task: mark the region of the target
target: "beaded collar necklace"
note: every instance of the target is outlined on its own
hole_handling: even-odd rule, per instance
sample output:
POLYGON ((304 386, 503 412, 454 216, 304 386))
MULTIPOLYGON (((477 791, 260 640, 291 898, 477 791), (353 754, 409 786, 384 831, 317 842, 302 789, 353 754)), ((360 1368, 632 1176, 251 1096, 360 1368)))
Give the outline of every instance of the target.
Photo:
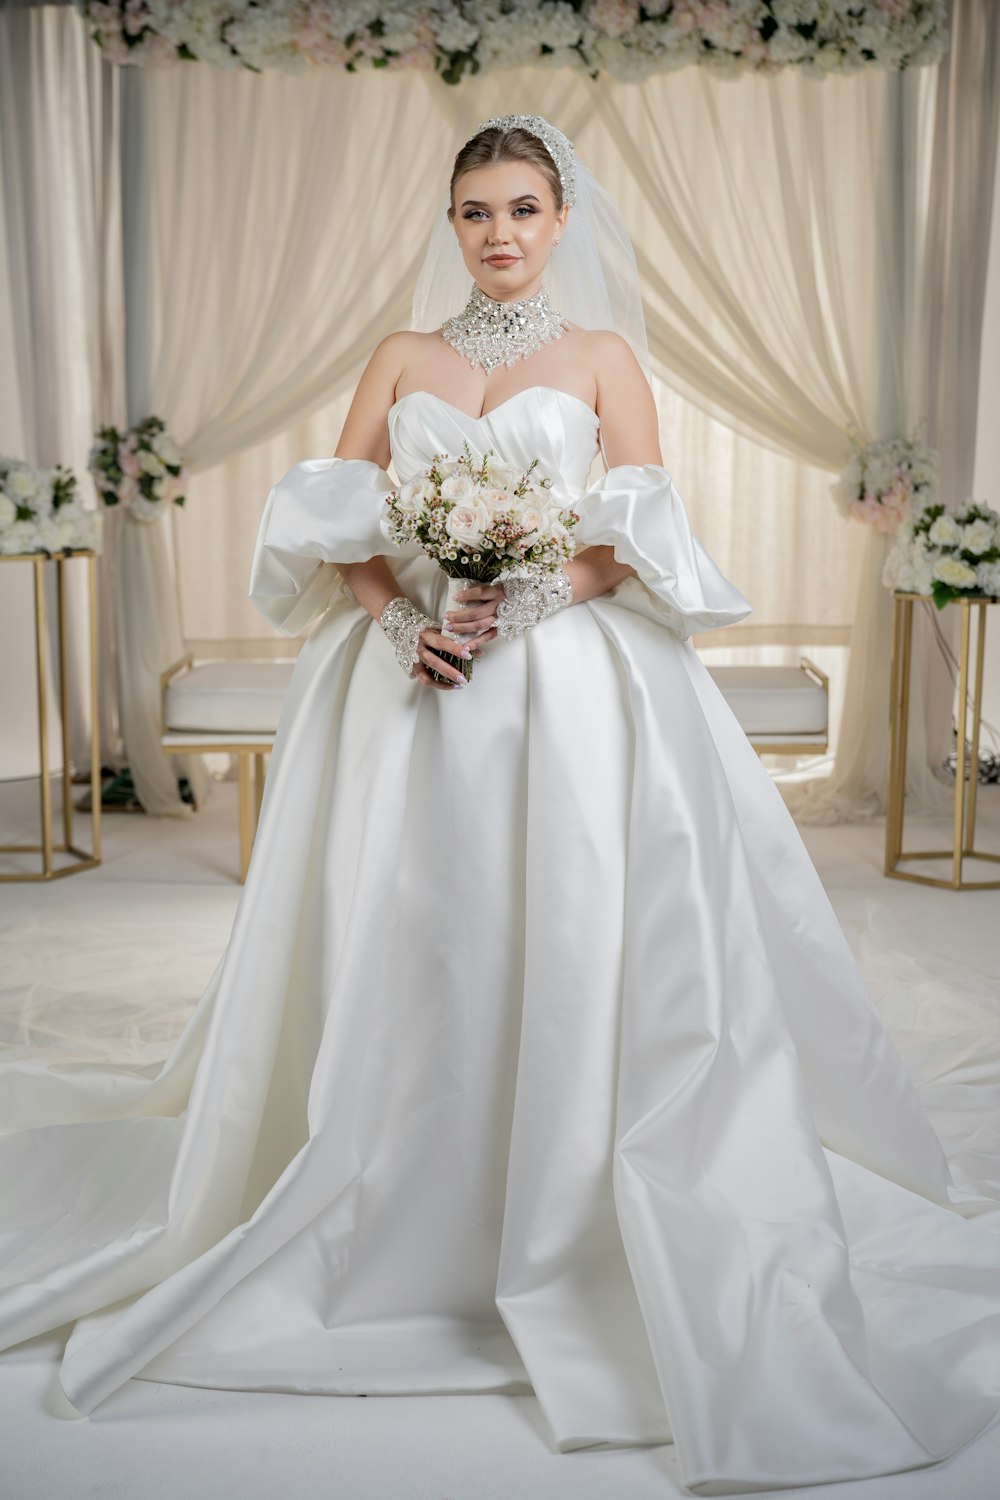
POLYGON ((552 308, 544 287, 529 298, 506 302, 492 299, 474 283, 466 307, 442 326, 443 337, 475 367, 480 365, 488 374, 502 363, 509 367, 518 360, 536 352, 541 344, 559 338, 569 328, 566 320, 552 308))

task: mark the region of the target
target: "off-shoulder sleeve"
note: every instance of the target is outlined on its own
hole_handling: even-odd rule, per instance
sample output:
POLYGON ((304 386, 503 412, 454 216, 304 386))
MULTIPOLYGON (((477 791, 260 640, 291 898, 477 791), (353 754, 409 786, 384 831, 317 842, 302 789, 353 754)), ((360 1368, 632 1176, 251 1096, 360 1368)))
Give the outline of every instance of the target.
POLYGON ((612 545, 617 561, 630 564, 653 597, 655 610, 681 638, 736 622, 750 613, 752 606, 724 576, 692 532, 684 504, 665 467, 650 464, 613 466, 573 507, 582 517, 573 532, 579 546, 612 545))
POLYGON ((366 561, 378 554, 398 558, 401 554, 384 529, 385 499, 395 487, 388 474, 371 460, 335 458, 308 459, 294 466, 268 493, 257 536, 251 569, 249 596, 257 610, 286 635, 295 635, 341 596, 352 597, 335 564, 366 561))

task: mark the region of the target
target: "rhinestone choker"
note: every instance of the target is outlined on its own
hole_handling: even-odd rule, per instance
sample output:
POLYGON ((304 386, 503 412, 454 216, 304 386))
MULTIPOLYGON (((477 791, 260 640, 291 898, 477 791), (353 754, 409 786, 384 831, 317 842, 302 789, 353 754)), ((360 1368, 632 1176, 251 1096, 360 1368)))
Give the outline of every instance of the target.
POLYGON ((566 320, 551 307, 544 287, 531 297, 511 302, 502 302, 489 297, 475 282, 465 309, 442 325, 443 337, 475 367, 479 364, 488 374, 502 363, 509 367, 518 360, 535 352, 541 344, 558 338, 569 328, 566 320))

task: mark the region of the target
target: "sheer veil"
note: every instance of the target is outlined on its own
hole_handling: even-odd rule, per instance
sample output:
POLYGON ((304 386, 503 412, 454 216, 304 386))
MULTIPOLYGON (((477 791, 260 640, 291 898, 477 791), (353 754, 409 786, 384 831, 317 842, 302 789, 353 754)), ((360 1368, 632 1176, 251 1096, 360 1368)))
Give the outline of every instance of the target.
MULTIPOLYGON (((612 197, 578 158, 569 140, 557 133, 566 146, 571 163, 576 192, 559 245, 554 247, 541 281, 555 309, 583 328, 615 330, 627 340, 648 379, 650 374, 647 334, 636 259, 624 217, 612 197)), ((432 332, 465 306, 473 284, 462 256, 455 231, 447 216, 450 195, 445 190, 413 296, 411 326, 415 331, 432 332)), ((551 133, 554 128, 541 116, 504 117, 519 124, 530 118, 551 133)), ((477 133, 493 120, 477 127, 477 133)))

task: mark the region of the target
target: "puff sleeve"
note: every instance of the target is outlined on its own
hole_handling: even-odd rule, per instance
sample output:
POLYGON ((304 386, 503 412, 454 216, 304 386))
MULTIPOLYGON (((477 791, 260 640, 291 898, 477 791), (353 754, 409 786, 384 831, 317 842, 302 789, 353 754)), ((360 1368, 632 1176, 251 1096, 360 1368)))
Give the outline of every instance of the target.
POLYGON ((724 576, 692 532, 685 506, 667 470, 658 464, 613 466, 574 506, 581 518, 573 533, 579 546, 612 545, 616 559, 634 567, 640 583, 650 592, 655 613, 682 638, 737 622, 751 612, 752 606, 724 576))
POLYGON ((352 597, 335 564, 366 561, 379 554, 398 559, 405 550, 394 545, 385 529, 385 499, 395 486, 387 473, 371 460, 335 458, 308 459, 294 466, 268 493, 258 532, 251 567, 249 597, 257 610, 284 634, 295 635, 341 597, 352 597))

